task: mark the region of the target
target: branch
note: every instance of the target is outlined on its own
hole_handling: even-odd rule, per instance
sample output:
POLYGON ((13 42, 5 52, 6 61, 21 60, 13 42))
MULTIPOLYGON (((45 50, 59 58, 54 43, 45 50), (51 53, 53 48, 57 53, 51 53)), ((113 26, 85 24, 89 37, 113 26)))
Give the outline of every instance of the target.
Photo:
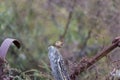
POLYGON ((91 59, 90 60, 86 59, 81 60, 80 63, 73 67, 73 69, 70 69, 71 71, 70 70, 71 74, 70 76, 72 80, 75 80, 75 77, 80 73, 86 70, 87 69, 99 60, 105 56, 117 47, 118 47, 120 42, 120 37, 118 41, 118 39, 113 41, 117 41, 115 42, 108 47, 104 49, 102 50, 104 51, 102 51, 95 56, 91 59))
POLYGON ((74 9, 76 1, 77 0, 74 0, 73 4, 69 13, 69 14, 66 25, 65 24, 65 29, 62 35, 60 36, 59 41, 56 41, 53 45, 58 48, 60 48, 64 45, 63 44, 65 38, 65 34, 66 35, 71 21, 74 9))
POLYGON ((73 5, 71 8, 71 9, 68 16, 67 23, 66 23, 64 32, 60 37, 60 41, 63 41, 65 37, 65 36, 67 33, 70 23, 71 22, 74 9, 76 1, 77 0, 74 0, 73 5))

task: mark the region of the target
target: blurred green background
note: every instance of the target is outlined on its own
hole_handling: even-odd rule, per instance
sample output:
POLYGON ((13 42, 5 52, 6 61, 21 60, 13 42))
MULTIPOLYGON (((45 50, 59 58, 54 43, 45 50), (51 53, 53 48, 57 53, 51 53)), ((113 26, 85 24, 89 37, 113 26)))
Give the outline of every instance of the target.
MULTIPOLYGON (((7 59, 10 64, 11 67, 19 69, 22 71, 26 71, 28 70, 35 69, 39 71, 39 77, 41 77, 40 80, 48 80, 53 79, 51 75, 50 66, 49 68, 48 50, 48 46, 58 40, 60 36, 64 32, 65 26, 68 20, 68 16, 70 11, 71 11, 71 7, 74 1, 75 0, 0 0, 0 40, 1 44, 4 39, 9 37, 18 39, 21 42, 22 46, 20 50, 15 49, 17 48, 11 47, 7 55, 7 59)), ((77 62, 77 60, 81 59, 82 56, 86 56, 90 57, 95 55, 96 53, 100 51, 106 46, 111 43, 111 42, 115 37, 120 35, 120 1, 118 0, 76 0, 76 4, 75 4, 73 13, 69 28, 65 38, 65 44, 61 51, 64 57, 69 60, 77 62)), ((98 78, 99 76, 98 80, 102 80, 104 75, 109 73, 109 69, 105 68, 107 67, 106 63, 106 58, 95 64, 98 65, 98 78), (105 66, 100 66, 103 65, 105 66)), ((96 72, 94 68, 93 73, 94 74, 88 74, 91 72, 84 73, 79 76, 82 80, 96 80, 94 79, 96 72), (80 76, 83 75, 85 76, 80 76)))

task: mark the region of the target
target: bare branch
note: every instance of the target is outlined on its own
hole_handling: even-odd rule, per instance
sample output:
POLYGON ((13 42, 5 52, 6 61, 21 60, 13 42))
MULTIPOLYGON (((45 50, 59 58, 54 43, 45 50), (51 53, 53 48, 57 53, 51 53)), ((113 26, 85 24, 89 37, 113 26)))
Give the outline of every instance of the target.
POLYGON ((87 70, 89 66, 90 67, 92 65, 105 56, 117 47, 118 47, 118 46, 120 42, 120 40, 118 40, 112 44, 108 47, 104 49, 102 50, 104 51, 102 51, 96 55, 91 59, 87 60, 89 59, 84 59, 80 61, 80 62, 77 66, 72 69, 70 69, 71 71, 70 70, 71 74, 70 76, 72 80, 75 80, 76 75, 77 75, 82 72, 86 70, 86 68, 87 70), (83 63, 84 63, 84 64, 83 65, 83 63))
POLYGON ((70 23, 71 22, 74 9, 75 8, 76 0, 74 0, 73 5, 71 8, 71 9, 68 16, 67 23, 66 23, 64 32, 60 37, 60 41, 63 41, 65 37, 65 36, 67 33, 70 23))

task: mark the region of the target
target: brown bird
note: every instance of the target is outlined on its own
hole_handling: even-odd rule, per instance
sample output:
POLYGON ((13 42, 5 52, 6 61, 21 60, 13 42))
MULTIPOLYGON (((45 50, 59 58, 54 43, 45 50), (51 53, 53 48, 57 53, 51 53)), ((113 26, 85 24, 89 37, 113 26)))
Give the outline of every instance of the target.
POLYGON ((61 48, 63 45, 63 41, 57 41, 52 45, 58 48, 61 48))

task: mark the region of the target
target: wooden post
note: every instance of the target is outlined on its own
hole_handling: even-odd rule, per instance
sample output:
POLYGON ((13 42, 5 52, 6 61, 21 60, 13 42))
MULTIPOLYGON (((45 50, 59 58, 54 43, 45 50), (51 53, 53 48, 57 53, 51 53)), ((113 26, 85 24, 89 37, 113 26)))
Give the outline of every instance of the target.
POLYGON ((71 80, 69 75, 68 72, 68 71, 64 62, 63 58, 58 49, 54 46, 50 46, 48 49, 48 54, 50 61, 50 63, 52 71, 52 75, 53 75, 55 80, 71 80))

